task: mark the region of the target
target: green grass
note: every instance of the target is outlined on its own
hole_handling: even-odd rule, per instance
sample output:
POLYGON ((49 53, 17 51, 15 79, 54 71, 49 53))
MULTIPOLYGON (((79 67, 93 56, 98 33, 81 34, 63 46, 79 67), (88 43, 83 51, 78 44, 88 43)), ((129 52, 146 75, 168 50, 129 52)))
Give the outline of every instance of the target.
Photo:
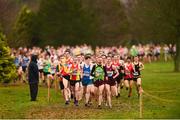
MULTIPOLYGON (((113 98, 113 109, 106 108, 108 107, 103 106, 103 109, 97 109, 97 105, 96 103, 90 108, 85 108, 82 100, 79 107, 75 107, 72 103, 70 106, 65 106, 63 99, 60 93, 56 93, 54 89, 51 90, 51 101, 47 103, 47 90, 44 86, 39 88, 38 101, 36 102, 30 102, 29 93, 29 87, 26 85, 20 85, 18 86, 0 87, 0 118, 73 118, 118 118, 139 118, 139 101, 136 94, 135 88, 134 86, 133 92, 133 96, 130 98, 127 97, 127 92, 123 89, 121 97, 117 100, 118 99, 113 98)), ((176 73, 172 72, 173 70, 173 62, 166 63, 160 62, 150 64, 146 64, 142 75, 143 83, 143 87, 145 92, 143 95, 143 118, 180 118, 180 73, 176 73)))

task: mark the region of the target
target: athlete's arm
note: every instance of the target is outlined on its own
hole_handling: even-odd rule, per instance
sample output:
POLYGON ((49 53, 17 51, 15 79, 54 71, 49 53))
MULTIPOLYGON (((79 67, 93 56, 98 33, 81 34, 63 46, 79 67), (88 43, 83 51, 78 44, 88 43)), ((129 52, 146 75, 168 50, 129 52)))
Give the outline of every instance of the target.
POLYGON ((57 65, 56 68, 56 74, 59 75, 61 74, 61 70, 60 65, 57 65))
POLYGON ((124 73, 124 66, 120 66, 121 73, 124 73))
POLYGON ((144 69, 144 64, 142 63, 140 63, 140 71, 144 69))
POLYGON ((93 76, 94 78, 95 74, 94 73, 96 65, 94 65, 91 72, 91 76, 93 76))
POLYGON ((103 67, 105 75, 105 79, 108 80, 108 75, 107 74, 106 67, 104 65, 103 67))
POLYGON ((133 63, 132 62, 133 72, 136 72, 135 68, 135 64, 133 63))
POLYGON ((80 77, 83 78, 83 67, 81 66, 79 67, 80 73, 80 77))
POLYGON ((56 71, 58 74, 59 70, 59 65, 57 65, 56 67, 56 71))
POLYGON ((116 67, 113 67, 114 71, 115 69, 116 75, 114 76, 113 77, 114 80, 117 76, 118 78, 119 73, 116 67))

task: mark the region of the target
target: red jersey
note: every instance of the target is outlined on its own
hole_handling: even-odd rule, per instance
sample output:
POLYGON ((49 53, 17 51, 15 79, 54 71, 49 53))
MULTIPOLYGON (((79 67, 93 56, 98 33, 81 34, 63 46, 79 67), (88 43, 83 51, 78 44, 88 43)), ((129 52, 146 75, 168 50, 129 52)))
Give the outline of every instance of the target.
POLYGON ((129 64, 125 64, 125 74, 124 78, 125 80, 128 79, 133 79, 133 70, 134 72, 133 64, 131 63, 129 64))
POLYGON ((66 76, 69 75, 70 70, 69 65, 70 64, 65 63, 67 64, 63 64, 61 68, 61 74, 62 76, 66 76))
POLYGON ((113 62, 112 65, 116 67, 118 70, 120 68, 121 64, 118 62, 113 62))
POLYGON ((66 64, 67 62, 70 66, 71 65, 73 60, 71 59, 73 58, 70 58, 66 60, 66 64))
POLYGON ((80 72, 80 67, 77 63, 77 65, 72 64, 71 68, 70 69, 70 80, 80 80, 81 70, 80 72))

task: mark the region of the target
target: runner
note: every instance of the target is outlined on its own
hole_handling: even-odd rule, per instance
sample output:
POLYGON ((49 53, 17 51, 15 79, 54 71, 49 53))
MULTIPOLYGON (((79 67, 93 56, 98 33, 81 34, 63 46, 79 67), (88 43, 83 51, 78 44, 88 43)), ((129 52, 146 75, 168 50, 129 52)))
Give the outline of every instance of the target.
POLYGON ((97 61, 96 65, 94 65, 91 72, 91 76, 95 77, 94 78, 94 83, 93 83, 95 87, 95 91, 98 92, 98 108, 101 108, 101 106, 103 95, 104 86, 104 82, 105 78, 106 80, 108 79, 106 70, 105 66, 101 65, 103 64, 102 62, 103 60, 101 56, 100 55, 97 59, 97 61))
POLYGON ((66 59, 67 58, 63 55, 62 57, 61 55, 61 59, 60 63, 61 61, 61 66, 60 73, 62 77, 62 79, 64 90, 64 96, 66 101, 65 104, 68 105, 69 105, 71 94, 69 82, 70 80, 70 74, 69 76, 70 70, 70 65, 66 59))
POLYGON ((51 74, 51 63, 50 56, 47 54, 45 57, 44 66, 43 70, 44 74, 44 78, 47 84, 48 90, 48 101, 50 101, 50 93, 51 81, 53 78, 53 76, 51 74))
POLYGON ((154 48, 154 61, 156 61, 160 59, 161 47, 158 45, 157 44, 154 48))
POLYGON ((44 79, 43 70, 43 66, 44 60, 43 55, 39 55, 39 58, 37 62, 39 63, 37 63, 38 65, 39 72, 40 82, 41 84, 44 83, 44 79))
POLYGON ((111 94, 113 96, 118 96, 116 82, 116 78, 118 77, 119 73, 117 69, 114 65, 111 64, 111 57, 109 56, 108 55, 107 60, 106 69, 108 78, 109 79, 105 80, 105 89, 106 91, 108 104, 111 109, 112 107, 111 98, 111 94))
POLYGON ((81 70, 80 66, 78 62, 78 58, 76 57, 74 57, 73 62, 70 68, 70 84, 72 89, 71 89, 74 94, 74 103, 77 107, 79 105, 78 103, 80 99, 81 87, 82 85, 80 77, 81 79, 81 70))
POLYGON ((85 58, 85 62, 82 68, 83 73, 82 76, 82 83, 84 87, 85 97, 85 106, 88 107, 90 106, 89 101, 90 103, 90 97, 92 93, 93 95, 94 91, 94 87, 91 75, 92 65, 93 64, 90 64, 91 57, 90 56, 86 56, 85 58))
MULTIPOLYGON (((81 69, 81 71, 82 71, 84 64, 84 54, 82 53, 77 55, 78 63, 81 69)), ((80 87, 80 93, 79 100, 82 100, 83 96, 84 88, 82 84, 80 87)), ((81 77, 82 79, 82 74, 81 77)), ((82 52, 82 51, 81 50, 81 52, 82 52)))
POLYGON ((26 83, 27 81, 26 82, 27 78, 27 67, 30 61, 30 59, 28 57, 27 53, 24 53, 23 58, 22 56, 21 64, 23 73, 22 78, 23 81, 21 82, 26 83))
POLYGON ((56 76, 55 74, 56 72, 56 68, 58 63, 57 62, 54 58, 55 57, 51 57, 51 77, 50 86, 51 88, 53 84, 56 76))
POLYGON ((138 51, 135 45, 133 45, 130 50, 130 55, 133 56, 133 57, 138 55, 138 51))
POLYGON ((116 79, 117 91, 118 95, 117 98, 120 97, 120 92, 123 87, 124 81, 124 64, 123 66, 124 62, 123 60, 119 60, 120 56, 119 55, 115 55, 113 58, 113 62, 112 65, 116 67, 119 73, 118 77, 116 79))
POLYGON ((132 96, 132 92, 133 78, 134 67, 132 62, 131 61, 131 57, 128 57, 125 64, 125 72, 124 81, 126 88, 127 91, 129 88, 129 92, 128 97, 131 97, 132 96))
POLYGON ((14 61, 18 75, 18 81, 22 81, 22 75, 23 73, 21 65, 21 57, 18 53, 14 53, 15 55, 15 60, 14 61))
POLYGON ((142 59, 143 61, 144 54, 145 56, 145 51, 143 46, 140 44, 139 43, 138 50, 138 55, 141 61, 142 59))
POLYGON ((167 44, 165 44, 164 48, 163 46, 164 57, 164 61, 167 62, 169 58, 169 48, 167 44))
MULTIPOLYGON (((64 99, 66 100, 65 97, 64 87, 63 80, 61 72, 62 68, 62 63, 61 65, 63 57, 62 54, 59 58, 59 62, 56 68, 56 74, 59 82, 59 86, 64 99)), ((67 101, 68 101, 68 100, 67 99, 67 101)))
POLYGON ((133 74, 134 75, 134 79, 133 79, 135 83, 138 94, 138 96, 143 92, 141 84, 142 84, 141 79, 141 72, 144 68, 144 66, 140 61, 139 63, 139 59, 138 56, 134 57, 134 64, 133 62, 135 70, 133 74))
POLYGON ((44 66, 43 69, 44 75, 44 79, 47 83, 48 85, 48 80, 51 76, 51 64, 50 57, 47 53, 45 56, 45 61, 44 59, 43 66, 44 66))

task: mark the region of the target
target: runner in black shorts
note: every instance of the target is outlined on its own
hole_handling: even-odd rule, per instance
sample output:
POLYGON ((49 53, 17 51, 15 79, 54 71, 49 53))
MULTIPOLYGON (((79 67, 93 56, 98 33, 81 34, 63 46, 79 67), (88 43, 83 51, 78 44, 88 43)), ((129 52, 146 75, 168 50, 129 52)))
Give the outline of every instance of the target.
POLYGON ((111 100, 111 96, 118 96, 116 83, 116 79, 115 79, 119 74, 119 73, 116 67, 111 64, 111 57, 109 56, 108 55, 107 60, 106 68, 108 79, 109 80, 105 80, 105 89, 106 91, 108 104, 111 109, 112 107, 111 100))
POLYGON ((124 82, 126 87, 126 90, 130 89, 129 90, 129 92, 128 97, 131 97, 132 96, 132 92, 133 78, 134 66, 132 62, 131 61, 131 57, 128 57, 124 66, 125 70, 124 82))
POLYGON ((134 70, 135 68, 133 75, 133 79, 136 85, 137 93, 138 91, 138 97, 139 95, 140 94, 141 94, 143 90, 142 91, 141 82, 141 70, 145 69, 144 68, 144 66, 140 61, 139 63, 139 59, 136 55, 136 57, 134 57, 134 64, 133 62, 134 66, 134 70))
POLYGON ((91 73, 91 76, 95 77, 94 78, 94 83, 95 89, 97 92, 99 97, 99 101, 98 108, 101 108, 102 99, 103 95, 104 85, 104 80, 107 79, 108 79, 106 70, 105 66, 102 65, 103 60, 101 56, 100 55, 97 59, 97 64, 93 66, 91 73))
POLYGON ((80 89, 82 85, 81 80, 81 68, 78 62, 78 58, 76 57, 74 57, 72 65, 70 68, 70 84, 72 88, 72 90, 75 96, 74 99, 74 103, 77 107, 78 105, 78 103, 81 98, 81 89, 80 89))
POLYGON ((59 74, 61 78, 60 80, 61 80, 60 82, 60 86, 62 90, 63 88, 64 97, 65 101, 65 105, 69 105, 71 94, 69 82, 70 81, 69 68, 69 64, 63 54, 61 57, 60 55, 60 62, 58 66, 57 67, 59 68, 58 73, 59 71, 58 75, 59 74))
POLYGON ((61 92, 64 98, 65 98, 64 91, 64 85, 62 79, 63 79, 61 73, 62 65, 59 63, 56 68, 56 74, 59 81, 59 86, 61 90, 61 92))
POLYGON ((123 82, 124 74, 124 66, 123 65, 124 61, 122 60, 120 60, 120 56, 119 55, 115 55, 113 58, 113 64, 112 65, 116 67, 119 73, 118 77, 116 77, 117 92, 118 94, 117 98, 120 97, 120 92, 123 87, 124 80, 123 82), (120 88, 121 86, 121 90, 120 88))

